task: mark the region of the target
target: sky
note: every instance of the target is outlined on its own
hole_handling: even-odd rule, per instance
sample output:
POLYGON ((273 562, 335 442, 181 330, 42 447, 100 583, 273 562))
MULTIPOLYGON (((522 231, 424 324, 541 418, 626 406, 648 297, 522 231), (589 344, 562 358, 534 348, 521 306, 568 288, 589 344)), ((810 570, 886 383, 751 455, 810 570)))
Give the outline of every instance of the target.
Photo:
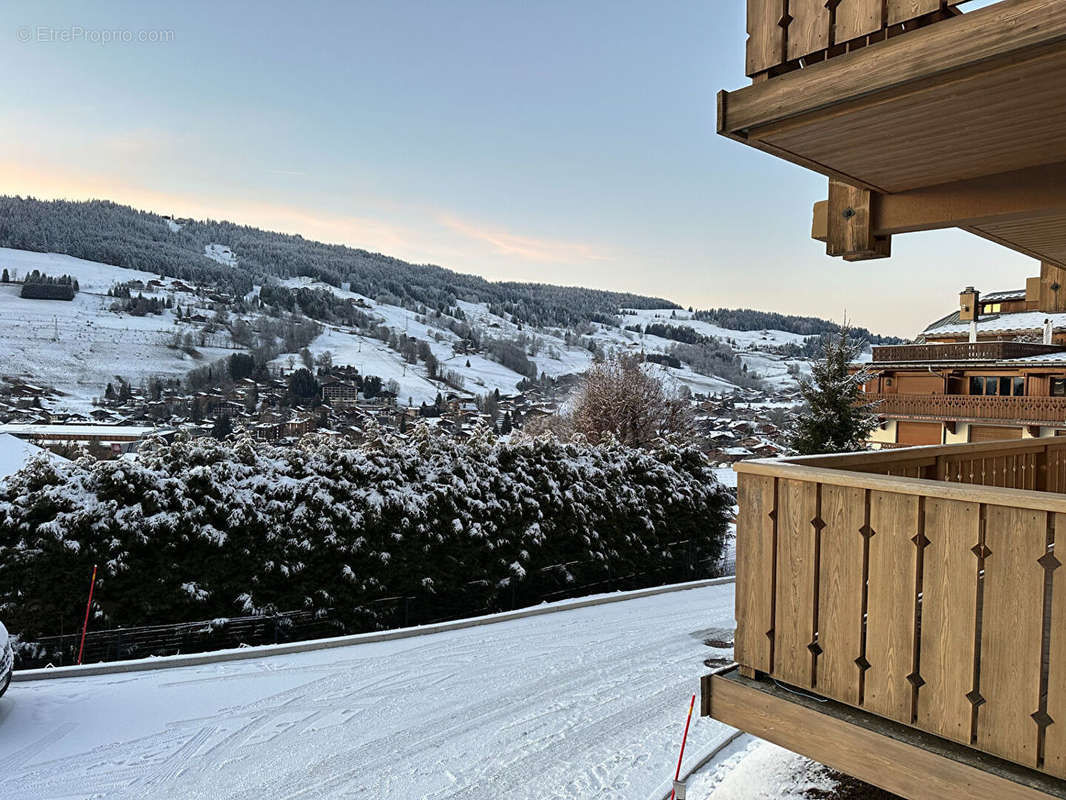
POLYGON ((1036 262, 957 230, 894 237, 892 259, 851 264, 824 256, 824 245, 809 239, 811 205, 826 195, 826 178, 715 135, 715 94, 743 86, 744 0, 532 0, 387 0, 339 2, 25 2, 0 5, 0 193, 49 198, 104 198, 164 214, 223 219, 350 245, 500 280, 536 281, 638 292, 701 308, 740 306, 851 321, 879 332, 909 337, 956 306, 958 290, 970 283, 985 291, 1019 287, 1040 268, 1036 262))

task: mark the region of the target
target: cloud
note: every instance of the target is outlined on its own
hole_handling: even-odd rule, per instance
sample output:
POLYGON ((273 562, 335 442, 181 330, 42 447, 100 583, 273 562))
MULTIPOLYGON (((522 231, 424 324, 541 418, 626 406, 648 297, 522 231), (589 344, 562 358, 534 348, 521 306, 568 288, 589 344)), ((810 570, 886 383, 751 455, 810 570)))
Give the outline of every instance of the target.
POLYGON ((516 257, 530 261, 546 263, 574 263, 608 261, 612 257, 605 247, 586 243, 539 238, 518 235, 499 228, 465 221, 450 213, 441 213, 436 217, 442 225, 468 238, 488 244, 499 254, 516 257))

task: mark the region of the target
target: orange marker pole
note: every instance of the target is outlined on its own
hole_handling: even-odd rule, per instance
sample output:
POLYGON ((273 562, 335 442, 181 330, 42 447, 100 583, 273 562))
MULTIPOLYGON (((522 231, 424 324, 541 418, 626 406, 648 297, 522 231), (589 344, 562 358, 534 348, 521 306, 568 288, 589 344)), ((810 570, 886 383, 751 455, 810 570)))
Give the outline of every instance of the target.
MULTIPOLYGON (((89 594, 83 628, 77 662, 79 666, 82 662, 82 658, 91 605, 96 573, 97 573, 97 565, 94 564, 89 594)), ((687 725, 686 730, 687 733, 687 725)))
MULTIPOLYGON (((682 742, 674 780, 675 784, 679 779, 680 771, 688 733, 695 701, 697 695, 693 694, 691 699, 682 742)), ((675 800, 674 799, 676 789, 672 789, 671 794, 671 800, 675 800)))

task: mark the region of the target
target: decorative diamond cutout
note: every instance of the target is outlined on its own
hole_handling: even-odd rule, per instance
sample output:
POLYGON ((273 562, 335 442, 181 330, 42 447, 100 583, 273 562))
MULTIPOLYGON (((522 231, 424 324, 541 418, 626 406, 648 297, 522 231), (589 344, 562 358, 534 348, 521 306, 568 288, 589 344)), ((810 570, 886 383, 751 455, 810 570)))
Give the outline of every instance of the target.
POLYGON ((976 689, 964 695, 973 706, 978 707, 982 705, 987 701, 985 699, 976 689))
POLYGON ((873 537, 877 532, 868 525, 864 525, 858 530, 863 537, 868 539, 873 537))
POLYGON ((910 539, 920 550, 925 547, 931 542, 925 537, 924 532, 920 532, 910 539))
POLYGON ((1032 718, 1041 729, 1046 728, 1055 722, 1045 710, 1039 710, 1031 715, 1032 718))
POLYGON ((1037 561, 1046 571, 1053 571, 1059 567, 1061 563, 1052 552, 1048 552, 1037 561))
POLYGON ((783 28, 788 28, 791 23, 794 19, 792 16, 787 13, 785 13, 781 18, 779 22, 779 26, 783 28))
POLYGON ((823 530, 827 525, 819 516, 815 516, 811 521, 812 526, 819 532, 823 530))
POLYGON ((816 655, 820 655, 823 651, 823 650, 816 640, 807 646, 807 648, 812 654, 816 655))
POLYGON ((913 672, 907 676, 907 680, 916 688, 922 687, 925 683, 924 679, 920 675, 918 672, 913 672))
POLYGON ((868 661, 864 656, 860 656, 853 662, 858 666, 860 670, 864 672, 869 669, 871 665, 868 661))
POLYGON ((775 632, 774 628, 770 628, 766 633, 766 637, 772 640, 774 638, 775 632))
POLYGON ((776 521, 777 519, 777 514, 776 509, 770 511, 767 515, 771 520, 776 521))
POLYGON ((990 549, 982 543, 980 543, 971 548, 971 551, 980 559, 986 559, 991 553, 990 549))

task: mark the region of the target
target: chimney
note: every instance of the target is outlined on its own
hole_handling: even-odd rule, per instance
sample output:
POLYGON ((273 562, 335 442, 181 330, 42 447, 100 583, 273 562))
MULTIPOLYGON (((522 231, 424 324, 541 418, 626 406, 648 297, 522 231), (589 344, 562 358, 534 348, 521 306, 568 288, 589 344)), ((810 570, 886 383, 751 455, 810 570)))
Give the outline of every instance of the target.
POLYGON ((967 286, 960 294, 960 309, 959 320, 965 322, 979 322, 979 305, 980 293, 972 286, 967 286))

